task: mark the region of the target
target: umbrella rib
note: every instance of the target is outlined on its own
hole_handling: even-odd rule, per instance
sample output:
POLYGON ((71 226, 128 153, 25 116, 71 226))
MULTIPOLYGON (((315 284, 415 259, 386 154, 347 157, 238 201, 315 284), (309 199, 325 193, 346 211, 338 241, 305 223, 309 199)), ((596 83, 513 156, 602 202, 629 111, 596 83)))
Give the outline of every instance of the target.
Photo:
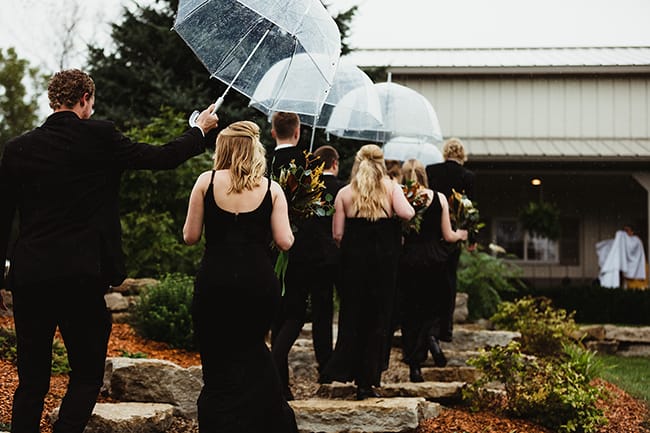
MULTIPOLYGON (((259 40, 247 58, 238 71, 229 84, 227 88, 221 97, 225 96, 230 89, 236 81, 262 43, 266 38, 270 32, 273 26, 272 23, 259 40)), ((241 45, 241 40, 240 42, 237 46, 241 45)), ((229 55, 234 49, 229 52, 229 55)))

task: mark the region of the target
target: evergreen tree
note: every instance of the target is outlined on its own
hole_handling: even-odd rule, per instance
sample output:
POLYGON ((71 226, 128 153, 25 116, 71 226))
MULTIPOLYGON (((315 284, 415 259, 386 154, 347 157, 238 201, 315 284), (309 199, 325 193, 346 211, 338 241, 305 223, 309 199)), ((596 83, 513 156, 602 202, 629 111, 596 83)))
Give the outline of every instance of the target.
POLYGON ((0 156, 8 140, 32 129, 37 121, 37 95, 42 87, 44 82, 37 69, 29 67, 29 62, 18 57, 14 48, 8 48, 6 51, 0 48, 0 156), (34 86, 32 96, 28 97, 25 85, 25 79, 34 86))
MULTIPOLYGON (((97 85, 96 118, 108 118, 134 139, 155 143, 163 143, 187 127, 187 118, 194 109, 202 109, 221 95, 227 86, 217 80, 209 78, 209 73, 179 36, 171 30, 178 6, 178 0, 159 0, 155 6, 140 6, 133 12, 124 9, 122 22, 112 25, 112 36, 115 49, 111 52, 99 47, 89 46, 88 71, 97 85)), ((210 168, 211 164, 207 153, 204 157, 194 158, 172 172, 129 171, 124 175, 121 193, 121 217, 128 271, 131 276, 159 276, 169 272, 192 273, 200 254, 200 248, 189 249, 182 245, 181 232, 191 186, 201 172, 210 168)), ((221 127, 242 119, 255 121, 262 129, 262 140, 269 153, 275 144, 270 135, 270 126, 265 115, 248 106, 248 99, 233 90, 226 95, 226 100, 218 112, 221 127)), ((349 22, 356 11, 354 7, 335 17, 345 42, 349 29, 349 22)), ((326 141, 323 131, 317 131, 314 149, 326 141)), ((311 127, 303 127, 302 140, 308 145, 311 135, 311 127)), ((344 43, 343 52, 350 51, 344 43)), ((345 156, 347 149, 341 151, 345 156)))

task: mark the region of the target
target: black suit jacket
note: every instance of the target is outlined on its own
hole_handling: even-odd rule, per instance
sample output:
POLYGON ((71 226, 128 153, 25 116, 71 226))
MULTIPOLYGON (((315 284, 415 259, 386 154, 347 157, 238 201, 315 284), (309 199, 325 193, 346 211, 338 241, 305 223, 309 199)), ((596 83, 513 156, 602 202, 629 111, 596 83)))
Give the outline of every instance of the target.
MULTIPOLYGON (((295 237, 295 241, 290 251, 292 261, 302 264, 308 264, 312 266, 324 266, 338 263, 339 249, 334 240, 332 234, 332 216, 314 216, 306 220, 296 223, 299 229, 295 237)), ((332 207, 338 191, 346 184, 335 176, 330 174, 323 174, 322 179, 325 185, 325 189, 321 196, 323 200, 330 194, 332 207)))
POLYGON ((271 161, 270 168, 274 179, 278 179, 282 168, 288 166, 291 161, 294 160, 297 166, 305 167, 306 163, 305 158, 304 149, 299 145, 278 149, 273 151, 271 161))
POLYGON ((126 277, 124 259, 121 246, 121 231, 118 208, 118 196, 121 173, 127 169, 172 169, 191 157, 203 152, 207 141, 198 128, 192 128, 176 139, 162 146, 156 146, 133 142, 116 130, 112 122, 79 118, 73 111, 63 111, 52 114, 43 125, 7 143, 0 164, 0 256, 3 268, 8 246, 11 225, 16 209, 19 215, 19 232, 12 256, 8 285, 13 287, 41 282, 53 278, 83 275, 104 278, 108 284, 117 285, 126 277))
POLYGON ((426 166, 426 170, 429 186, 429 188, 443 193, 449 199, 453 189, 460 193, 464 191, 468 198, 473 199, 474 193, 474 173, 470 171, 455 161, 448 160, 444 162, 426 166))

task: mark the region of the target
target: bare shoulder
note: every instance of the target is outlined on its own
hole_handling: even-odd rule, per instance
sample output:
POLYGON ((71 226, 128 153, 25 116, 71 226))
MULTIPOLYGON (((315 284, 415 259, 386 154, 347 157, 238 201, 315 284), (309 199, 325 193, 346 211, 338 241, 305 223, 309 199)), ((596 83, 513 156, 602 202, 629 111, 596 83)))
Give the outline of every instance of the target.
POLYGON ((196 183, 197 185, 206 186, 208 185, 212 176, 212 171, 205 171, 198 176, 196 183))

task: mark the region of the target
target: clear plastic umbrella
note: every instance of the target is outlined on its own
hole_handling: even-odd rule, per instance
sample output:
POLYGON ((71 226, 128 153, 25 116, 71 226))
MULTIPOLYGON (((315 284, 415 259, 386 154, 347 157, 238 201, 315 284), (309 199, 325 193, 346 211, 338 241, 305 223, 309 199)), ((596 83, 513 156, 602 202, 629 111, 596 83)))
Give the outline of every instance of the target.
POLYGON ((299 55, 310 59, 309 85, 313 87, 315 94, 320 92, 323 96, 310 101, 310 105, 299 109, 307 114, 316 115, 320 110, 333 81, 340 54, 340 35, 337 25, 319 0, 180 0, 176 18, 173 28, 193 51, 213 77, 217 78, 228 86, 216 102, 216 109, 220 106, 231 87, 250 98, 264 75, 274 64, 286 59, 289 63, 287 78, 277 91, 282 92, 284 88, 297 85, 291 73, 291 58, 299 55))
POLYGON ((416 138, 408 137, 394 137, 382 146, 385 159, 392 159, 404 162, 410 159, 416 159, 426 166, 427 165, 443 162, 444 158, 441 152, 435 144, 426 142, 416 138))
POLYGON ((268 70, 258 85, 250 101, 249 105, 269 116, 276 111, 297 112, 301 119, 301 123, 312 126, 312 146, 315 128, 325 128, 335 105, 339 111, 356 111, 354 117, 363 118, 364 122, 381 125, 381 107, 379 97, 371 79, 368 75, 347 59, 341 59, 335 74, 333 84, 326 97, 321 112, 315 115, 304 111, 301 107, 310 107, 315 99, 322 96, 320 92, 310 84, 309 75, 311 71, 311 59, 305 55, 298 55, 289 60, 285 59, 277 63, 268 70), (357 101, 352 104, 340 103, 343 96, 355 89, 363 98, 363 103, 357 101), (292 86, 285 86, 284 82, 290 79, 296 84, 292 86))
POLYGON ((338 109, 338 105, 347 107, 356 105, 365 98, 359 90, 354 90, 345 95, 331 113, 326 129, 327 132, 340 137, 369 141, 385 143, 396 137, 408 137, 417 139, 421 142, 440 143, 443 138, 437 116, 431 103, 422 95, 416 91, 404 86, 390 82, 374 84, 381 104, 382 123, 370 122, 367 116, 359 116, 360 110, 338 109))
MULTIPOLYGON (((259 83, 252 97, 249 105, 268 115, 276 111, 289 111, 295 107, 300 107, 320 96, 309 82, 310 65, 311 59, 304 55, 296 55, 292 60, 285 59, 270 68, 259 83), (290 86, 283 86, 284 81, 292 77, 296 85, 290 86), (290 65, 295 77, 287 76, 290 65)), ((356 89, 367 96, 365 103, 347 107, 342 106, 338 109, 359 110, 358 116, 368 116, 376 122, 381 122, 381 110, 379 98, 369 76, 349 60, 342 58, 339 63, 335 74, 332 86, 327 93, 321 112, 316 115, 297 110, 303 124, 320 128, 325 128, 333 109, 340 101, 345 94, 356 89)))

